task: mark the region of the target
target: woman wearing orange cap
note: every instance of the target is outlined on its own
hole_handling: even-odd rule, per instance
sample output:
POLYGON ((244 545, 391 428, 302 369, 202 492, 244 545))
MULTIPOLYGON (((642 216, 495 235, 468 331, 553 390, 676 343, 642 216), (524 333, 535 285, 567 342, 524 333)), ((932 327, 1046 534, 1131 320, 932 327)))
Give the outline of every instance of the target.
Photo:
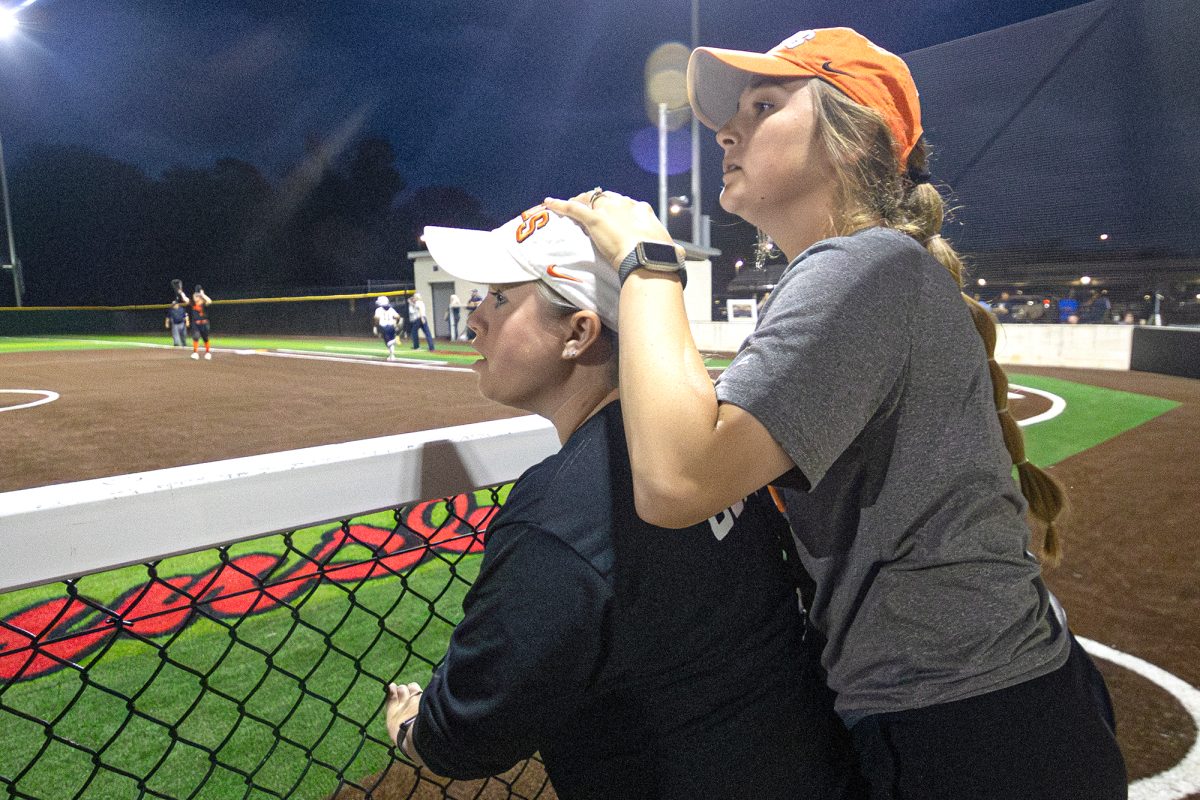
POLYGON ((800 31, 767 54, 701 48, 692 54, 688 75, 691 106, 724 148, 722 206, 765 231, 791 260, 746 342, 714 388, 691 338, 677 275, 683 257, 648 205, 600 190, 547 205, 579 221, 620 274, 620 378, 638 511, 648 522, 669 528, 693 524, 764 483, 778 487, 811 585, 805 600, 814 627, 825 639, 822 660, 876 798, 1115 798, 1127 796, 1126 779, 1103 680, 1067 628, 1065 615, 1043 583, 1038 560, 1028 552, 1027 507, 1047 525, 1044 552, 1052 561, 1059 554, 1053 525, 1063 501, 1057 486, 1025 459, 1020 431, 1007 412, 1006 378, 991 357, 995 333, 989 314, 960 295, 962 261, 941 235, 943 200, 929 181, 916 89, 905 63, 847 28, 800 31), (1010 476, 1017 465, 1021 491, 1010 476))

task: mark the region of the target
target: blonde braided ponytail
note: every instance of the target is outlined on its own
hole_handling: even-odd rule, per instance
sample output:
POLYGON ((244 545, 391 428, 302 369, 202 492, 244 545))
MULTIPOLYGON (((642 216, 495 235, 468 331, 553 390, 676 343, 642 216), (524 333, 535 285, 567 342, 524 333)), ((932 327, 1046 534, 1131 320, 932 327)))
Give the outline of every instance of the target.
MULTIPOLYGON (((892 133, 877 112, 856 103, 828 84, 815 80, 815 101, 823 142, 830 153, 839 178, 842 213, 838 226, 840 234, 880 224, 904 233, 919 241, 951 274, 961 290, 965 266, 961 257, 940 234, 945 215, 944 201, 938 189, 928 182, 928 157, 924 139, 919 140, 909 156, 905 172, 900 172, 892 133)), ((989 311, 964 294, 975 328, 984 344, 993 390, 993 399, 1006 448, 1016 469, 1020 487, 1033 517, 1046 526, 1040 551, 1043 562, 1055 566, 1061 559, 1061 534, 1058 522, 1066 507, 1065 489, 1052 477, 1027 459, 1023 434, 1008 408, 1008 377, 995 359, 996 325, 989 311)))

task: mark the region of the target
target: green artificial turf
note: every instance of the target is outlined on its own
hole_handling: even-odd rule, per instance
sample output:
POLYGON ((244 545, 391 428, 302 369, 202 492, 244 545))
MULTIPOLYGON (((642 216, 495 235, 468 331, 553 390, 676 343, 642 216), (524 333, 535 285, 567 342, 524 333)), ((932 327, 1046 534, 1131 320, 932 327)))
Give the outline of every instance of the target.
POLYGON ((1008 376, 1011 384, 1038 389, 1060 396, 1066 401, 1066 408, 1059 416, 1024 428, 1027 458, 1037 465, 1049 466, 1097 445, 1148 421, 1177 406, 1177 402, 1155 397, 1097 387, 1050 377, 1013 373, 1008 376))

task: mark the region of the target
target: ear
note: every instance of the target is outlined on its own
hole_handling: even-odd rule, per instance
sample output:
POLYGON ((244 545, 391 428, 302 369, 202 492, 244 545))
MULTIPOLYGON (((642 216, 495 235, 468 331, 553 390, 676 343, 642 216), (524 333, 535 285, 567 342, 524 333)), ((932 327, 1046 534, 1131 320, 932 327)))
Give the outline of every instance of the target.
POLYGON ((591 311, 582 310, 574 313, 569 317, 564 341, 563 358, 570 360, 578 359, 588 352, 601 338, 602 324, 597 314, 591 311))

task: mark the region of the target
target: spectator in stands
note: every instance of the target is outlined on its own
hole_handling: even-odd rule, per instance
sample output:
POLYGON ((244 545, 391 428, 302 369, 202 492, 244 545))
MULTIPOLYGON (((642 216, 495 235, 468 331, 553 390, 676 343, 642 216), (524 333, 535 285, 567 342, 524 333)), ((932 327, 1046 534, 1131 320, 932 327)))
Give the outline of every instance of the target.
POLYGON ((1011 310, 1010 307, 1010 294, 1006 291, 1002 291, 996 301, 990 305, 990 310, 995 316, 998 322, 1008 322, 1011 310))
POLYGON ((1079 321, 1088 324, 1105 324, 1110 322, 1111 304, 1106 290, 1100 291, 1093 289, 1079 311, 1079 321))
POLYGON ((496 774, 539 751, 559 797, 615 800, 720 798, 727 800, 858 797, 851 747, 813 661, 806 656, 795 589, 780 553, 787 528, 765 492, 754 492, 682 531, 653 527, 636 515, 617 388, 617 277, 576 224, 537 206, 493 232, 426 227, 423 241, 442 269, 464 280, 490 284, 489 296, 467 320, 482 358, 474 364, 482 395, 551 420, 562 442, 561 451, 523 474, 488 529, 483 562, 445 656, 423 693, 417 684, 389 686, 387 705, 388 735, 416 762, 450 778, 476 778, 496 774))
POLYGON ((690 526, 766 482, 780 485, 802 562, 815 584, 809 618, 828 643, 822 657, 843 718, 851 728, 873 798, 1124 799, 1128 785, 1103 682, 1090 658, 1071 635, 1028 547, 1027 504, 1010 472, 1015 464, 1034 515, 1050 526, 1042 552, 1057 557, 1054 524, 1064 500, 1059 487, 1026 459, 1020 430, 1008 412, 1006 376, 992 358, 997 330, 991 315, 961 296, 961 260, 941 234, 944 201, 930 179, 916 87, 904 62, 847 28, 800 31, 766 54, 700 48, 691 55, 688 92, 697 118, 714 129, 724 153, 722 207, 761 229, 792 260, 736 357, 714 387, 691 338, 675 260, 660 251, 673 241, 648 204, 603 191, 545 203, 580 222, 622 280, 620 314, 622 403, 638 512, 652 524, 690 526))

